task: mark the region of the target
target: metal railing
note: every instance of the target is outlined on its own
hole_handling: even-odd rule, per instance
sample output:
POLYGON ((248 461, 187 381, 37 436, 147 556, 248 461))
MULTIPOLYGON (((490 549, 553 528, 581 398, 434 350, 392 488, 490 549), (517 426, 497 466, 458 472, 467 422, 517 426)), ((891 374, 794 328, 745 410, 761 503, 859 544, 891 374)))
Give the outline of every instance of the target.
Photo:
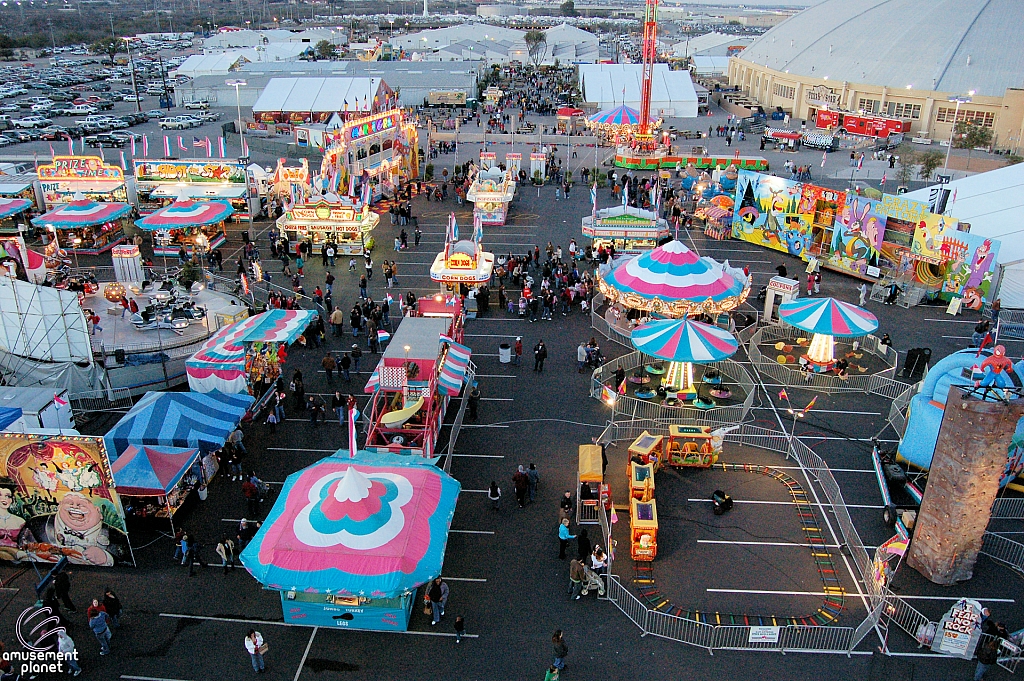
POLYGON ((771 378, 781 385, 807 388, 826 393, 860 391, 868 393, 877 391, 884 396, 892 397, 898 394, 900 382, 894 380, 898 355, 890 346, 882 344, 875 336, 866 336, 859 338, 861 350, 873 355, 887 365, 883 371, 869 375, 849 375, 845 378, 825 373, 809 373, 800 368, 781 364, 775 358, 766 356, 758 346, 763 343, 795 340, 802 337, 806 337, 807 333, 786 325, 774 324, 760 327, 751 337, 747 346, 748 357, 758 372, 771 378))
POLYGON ((1000 497, 993 503, 991 518, 1003 519, 1020 520, 1024 519, 1024 497, 1000 497))
POLYGON ((913 397, 920 389, 921 384, 920 382, 911 386, 905 387, 903 391, 893 399, 888 413, 887 420, 900 438, 902 438, 906 430, 908 422, 908 409, 910 402, 913 397))
POLYGON ((465 374, 464 387, 447 445, 444 465, 443 469, 446 473, 450 473, 451 467, 451 463, 457 439, 460 433, 468 403, 469 394, 472 388, 476 373, 476 367, 475 363, 469 360, 465 374))
POLYGON ((74 419, 77 424, 83 424, 90 420, 92 414, 105 411, 130 410, 133 405, 133 401, 129 388, 111 388, 106 390, 84 392, 68 395, 74 419))
POLYGON ((627 348, 632 349, 629 335, 625 333, 617 327, 608 323, 602 314, 598 313, 598 308, 603 307, 606 302, 606 296, 601 293, 596 293, 592 298, 590 310, 591 324, 592 328, 606 338, 627 348))
MULTIPOLYGON (((708 426, 729 425, 743 421, 749 412, 756 394, 756 385, 747 371, 739 364, 731 360, 720 361, 703 366, 715 369, 734 383, 745 395, 742 403, 703 409, 690 406, 666 407, 653 400, 645 400, 626 395, 617 395, 612 407, 614 418, 641 419, 670 422, 684 421, 708 426)), ((593 371, 591 385, 591 396, 596 399, 603 399, 605 370, 613 364, 621 368, 629 375, 634 371, 663 361, 635 350, 593 371)))
POLYGON ((1004 564, 1019 573, 1024 574, 1024 544, 1020 543, 998 534, 986 531, 983 537, 981 552, 996 561, 1004 564))

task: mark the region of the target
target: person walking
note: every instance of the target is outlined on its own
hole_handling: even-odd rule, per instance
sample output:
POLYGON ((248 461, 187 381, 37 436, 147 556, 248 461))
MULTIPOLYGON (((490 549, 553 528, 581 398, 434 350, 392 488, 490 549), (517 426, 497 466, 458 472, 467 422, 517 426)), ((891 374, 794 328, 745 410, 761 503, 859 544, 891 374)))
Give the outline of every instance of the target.
POLYGON ((352 360, 348 352, 344 352, 340 362, 340 367, 343 378, 347 382, 351 381, 350 371, 352 363, 352 360))
POLYGON ((983 681, 989 669, 998 662, 999 642, 999 638, 993 637, 988 639, 981 645, 977 648, 977 657, 978 661, 973 679, 973 681, 983 681))
POLYGON ((119 620, 123 610, 121 602, 111 588, 107 587, 104 591, 104 595, 102 600, 102 604, 110 618, 112 628, 120 628, 120 624, 119 620))
POLYGON ((83 672, 77 661, 77 656, 75 653, 75 643, 71 637, 67 634, 64 628, 57 629, 58 647, 58 652, 62 653, 65 661, 67 662, 73 676, 77 677, 83 672))
POLYGON ((216 547, 216 552, 221 560, 224 576, 228 573, 230 567, 231 572, 235 569, 234 558, 234 551, 235 547, 233 542, 228 537, 223 537, 216 547))
POLYGON ((539 482, 539 472, 534 463, 530 463, 527 471, 529 499, 530 503, 533 503, 539 482))
POLYGON ((71 585, 70 578, 71 572, 66 570, 58 573, 54 580, 55 596, 60 599, 66 609, 70 612, 78 612, 70 597, 70 589, 71 585))
POLYGON ((579 600, 581 593, 583 580, 586 578, 584 570, 583 559, 574 559, 570 561, 570 569, 569 573, 570 581, 569 594, 570 600, 579 600))
MULTIPOLYGON (((243 483, 242 488, 242 492, 247 504, 247 515, 255 518, 259 516, 259 504, 258 491, 255 485, 250 479, 246 478, 243 483)), ((313 399, 311 395, 310 399, 313 399)))
POLYGON ((559 681, 559 672, 558 668, 552 665, 548 669, 545 674, 544 681, 559 681))
POLYGON ((587 352, 586 345, 582 340, 577 349, 578 373, 582 373, 585 366, 587 362, 587 352))
POLYGON ((567 644, 564 639, 562 630, 555 630, 552 636, 552 642, 554 657, 554 661, 553 666, 560 672, 566 668, 565 659, 569 651, 567 644))
POLYGON ((321 364, 326 373, 328 383, 333 383, 333 374, 337 367, 337 362, 329 351, 323 358, 321 364))
POLYGON ((820 270, 816 270, 813 275, 813 290, 815 295, 820 294, 820 288, 822 280, 822 276, 820 270))
POLYGON ((559 559, 566 559, 566 550, 569 539, 575 539, 577 535, 572 535, 569 530, 570 522, 568 518, 563 518, 558 528, 559 548, 559 559))
POLYGON ((457 644, 461 643, 461 639, 465 634, 465 622, 464 617, 460 615, 456 617, 454 624, 454 628, 456 637, 455 643, 457 644))
POLYGON ((360 362, 362 354, 361 348, 357 344, 353 344, 350 354, 352 361, 352 371, 356 374, 360 374, 360 362))
POLYGON ((547 349, 542 339, 533 348, 535 359, 535 364, 534 371, 542 373, 544 361, 547 356, 547 349))
POLYGON ((339 306, 335 306, 329 318, 332 328, 332 335, 336 337, 342 337, 343 335, 344 313, 341 311, 339 306))
POLYGON ((440 621, 443 616, 445 607, 449 594, 449 589, 446 583, 443 582, 441 577, 437 577, 431 583, 428 589, 428 596, 432 613, 432 627, 440 621))
POLYGON ((110 629, 110 618, 106 611, 99 608, 94 609, 88 621, 89 627, 94 634, 100 645, 100 655, 104 656, 110 653, 109 643, 112 637, 110 629))
POLYGON ((474 385, 471 390, 468 399, 469 415, 471 420, 476 421, 478 416, 478 408, 481 397, 481 392, 478 385, 474 385))
POLYGON ((525 508, 525 502, 529 487, 529 478, 523 466, 519 464, 517 471, 512 478, 514 486, 514 491, 519 508, 525 508))
POLYGON ((581 527, 578 531, 577 536, 577 558, 581 561, 586 561, 592 552, 592 546, 586 528, 581 527))
POLYGON ((500 488, 495 481, 492 480, 488 490, 488 498, 491 502, 493 512, 494 511, 499 511, 501 492, 500 488))
POLYGON ((863 307, 866 303, 869 290, 866 282, 862 282, 858 288, 859 298, 859 306, 863 307))
POLYGON ((521 337, 517 337, 514 344, 513 353, 513 364, 516 366, 521 366, 521 362, 523 353, 523 347, 521 337))
POLYGON ((265 670, 265 665, 264 656, 268 649, 268 647, 259 631, 254 630, 250 630, 245 638, 244 645, 251 658, 251 663, 255 673, 263 673, 265 670))

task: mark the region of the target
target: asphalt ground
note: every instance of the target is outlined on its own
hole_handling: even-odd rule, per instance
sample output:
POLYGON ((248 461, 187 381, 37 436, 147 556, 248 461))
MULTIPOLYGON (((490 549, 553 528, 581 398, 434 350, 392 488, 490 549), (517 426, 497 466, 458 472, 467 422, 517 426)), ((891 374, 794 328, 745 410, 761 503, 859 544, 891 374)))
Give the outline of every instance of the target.
MULTIPOLYGON (((452 524, 444 570, 452 589, 448 616, 435 631, 417 608, 407 635, 283 627, 278 594, 265 591, 241 569, 223 577, 219 568, 202 568, 194 579, 172 561, 171 538, 153 531, 132 533, 138 568, 73 569, 71 593, 80 607, 108 585, 118 591, 129 612, 123 627, 115 633, 112 655, 102 658, 80 615, 72 619, 86 678, 233 679, 252 674, 241 640, 251 626, 261 630, 269 643, 267 679, 540 679, 551 660, 549 637, 555 628, 565 629, 570 651, 566 678, 658 678, 734 679, 763 677, 881 679, 966 677, 972 663, 923 657, 902 632, 890 631, 889 647, 907 656, 882 658, 872 653, 880 643, 873 633, 852 657, 705 651, 645 636, 611 604, 594 600, 566 601, 567 563, 557 559, 557 499, 575 484, 577 446, 599 433, 609 415, 601 403, 586 396, 589 377, 575 372, 575 346, 596 334, 580 312, 535 324, 494 312, 466 323, 466 343, 473 348, 483 399, 478 422, 469 422, 460 434, 451 471, 465 488, 452 524), (542 479, 537 502, 520 511, 510 500, 511 476, 517 464, 537 463, 542 479), (497 344, 522 336, 527 358, 519 369, 498 363, 497 344), (529 349, 542 337, 550 352, 543 375, 531 371, 529 349), (500 512, 492 512, 482 491, 494 479, 506 491, 500 512), (450 621, 464 614, 471 638, 455 645, 450 621)), ((799 538, 791 510, 748 509, 747 502, 784 500, 777 489, 737 474, 689 472, 659 484, 679 502, 664 517, 694 521, 667 528, 656 567, 673 599, 720 610, 766 608, 792 615, 807 610, 811 597, 785 594, 742 594, 734 590, 778 592, 814 590, 816 576, 804 551, 788 545, 799 538), (716 527, 707 503, 691 501, 719 487, 733 494, 738 506, 724 521, 736 528, 716 527), (697 543, 719 537, 751 544, 697 543)), ((852 394, 823 396, 795 431, 833 467, 864 543, 873 546, 890 536, 881 519, 866 439, 883 430, 888 403, 880 397, 852 394)), ((515 252, 580 237, 579 219, 590 212, 588 191, 578 187, 567 200, 555 201, 552 187, 520 189, 507 226, 485 229, 484 245, 515 252)), ((261 424, 246 427, 247 465, 272 483, 346 445, 344 430, 333 420, 314 428, 290 407, 288 420, 272 435, 261 424)), ((928 345, 938 358, 966 344, 974 314, 947 319, 943 307, 891 308, 869 303, 899 350, 928 345)), ((427 270, 443 238, 445 217, 455 203, 413 202, 425 238, 420 248, 395 254, 386 248, 399 229, 382 220, 374 260, 398 259, 401 291, 431 292, 427 270)), ((956 596, 1014 599, 1020 588, 1011 573, 981 558, 973 580, 953 589, 937 589, 905 567, 896 578, 899 593, 938 597, 913 602, 935 620, 956 596)), ((222 478, 211 485, 209 499, 185 510, 180 522, 205 541, 205 560, 212 560, 215 541, 246 511, 239 484, 222 478)), ((794 272, 803 268, 797 259, 737 241, 715 242, 694 231, 683 239, 702 254, 751 266, 757 290, 783 261, 794 272)), ((34 600, 32 569, 0 566, 6 599, 0 634, 10 644, 14 617, 34 600)), ((288 367, 302 367, 309 392, 328 393, 344 383, 318 372, 321 352, 310 348, 291 352, 288 367)), ((791 425, 779 417, 778 387, 766 381, 751 416, 758 425, 779 429, 791 425)), ((610 448, 609 476, 620 504, 625 499, 625 446, 610 448)), ((821 293, 855 301, 857 281, 826 272, 821 293)), ((724 458, 783 466, 795 465, 764 450, 743 447, 724 458)), ((335 300, 345 309, 357 298, 357 276, 339 271, 335 300)), ((1018 603, 991 602, 995 616, 1017 629, 1022 618, 1018 603)), ((630 575, 624 514, 620 514, 617 574, 630 575)), ((306 289, 323 280, 320 260, 307 265, 306 289)), ((803 407, 813 394, 799 387, 788 391, 793 404, 803 407)), ((238 225, 231 226, 225 258, 242 244, 238 225)), ((350 384, 358 393, 375 358, 364 353, 363 373, 350 384)), ((601 345, 610 359, 629 350, 606 340, 601 345)), ((379 268, 369 287, 375 299, 384 296, 379 268)), ((328 349, 343 350, 353 341, 328 337, 328 349)), ((109 258, 97 257, 81 264, 109 264, 109 258)), ((611 205, 607 190, 601 190, 600 205, 611 205)), ((264 514, 281 487, 273 485, 264 514)), ((843 575, 844 586, 855 590, 849 573, 843 575)))

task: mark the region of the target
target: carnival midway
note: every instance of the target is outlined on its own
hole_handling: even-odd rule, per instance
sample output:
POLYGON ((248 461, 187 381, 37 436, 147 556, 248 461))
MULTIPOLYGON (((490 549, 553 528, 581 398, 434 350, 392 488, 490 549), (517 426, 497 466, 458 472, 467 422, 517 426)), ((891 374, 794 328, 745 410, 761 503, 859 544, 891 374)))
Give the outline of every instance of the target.
MULTIPOLYGON (((0 681, 62 675, 164 681, 221 677, 442 679, 727 678, 1008 678, 1023 670, 1024 616, 1016 586, 1024 566, 1024 278, 1006 196, 1020 194, 1021 168, 950 139, 942 183, 897 175, 918 118, 871 105, 855 109, 824 85, 813 91, 814 114, 756 104, 758 92, 789 93, 780 69, 774 87, 703 76, 691 54, 681 62, 661 47, 679 28, 649 0, 606 64, 507 60, 487 68, 470 97, 438 89, 410 104, 408 72, 271 80, 244 105, 237 77, 222 133, 187 142, 163 131, 131 136, 129 154, 67 142, 0 177, 0 592, 0 681), (681 81, 696 95, 675 109, 681 81)), ((401 42, 413 29, 384 25, 357 53, 359 62, 435 64, 401 42)), ((785 15, 763 38, 725 35, 733 70, 772 33, 821 9, 785 15)))

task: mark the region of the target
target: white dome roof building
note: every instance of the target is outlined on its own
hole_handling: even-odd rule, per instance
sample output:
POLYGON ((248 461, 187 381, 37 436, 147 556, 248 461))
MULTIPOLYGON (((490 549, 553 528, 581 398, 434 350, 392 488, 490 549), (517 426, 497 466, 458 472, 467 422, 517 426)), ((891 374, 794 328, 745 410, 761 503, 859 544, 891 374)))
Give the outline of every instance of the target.
POLYGON ((729 81, 766 108, 781 107, 796 119, 812 119, 821 108, 868 112, 910 120, 912 133, 926 132, 934 140, 949 139, 955 107, 950 98, 970 98, 970 102, 961 104, 957 120, 971 119, 993 129, 996 147, 1020 152, 1024 120, 1024 50, 1019 49, 1019 31, 1024 22, 1023 0, 824 0, 769 30, 730 62, 729 81))

